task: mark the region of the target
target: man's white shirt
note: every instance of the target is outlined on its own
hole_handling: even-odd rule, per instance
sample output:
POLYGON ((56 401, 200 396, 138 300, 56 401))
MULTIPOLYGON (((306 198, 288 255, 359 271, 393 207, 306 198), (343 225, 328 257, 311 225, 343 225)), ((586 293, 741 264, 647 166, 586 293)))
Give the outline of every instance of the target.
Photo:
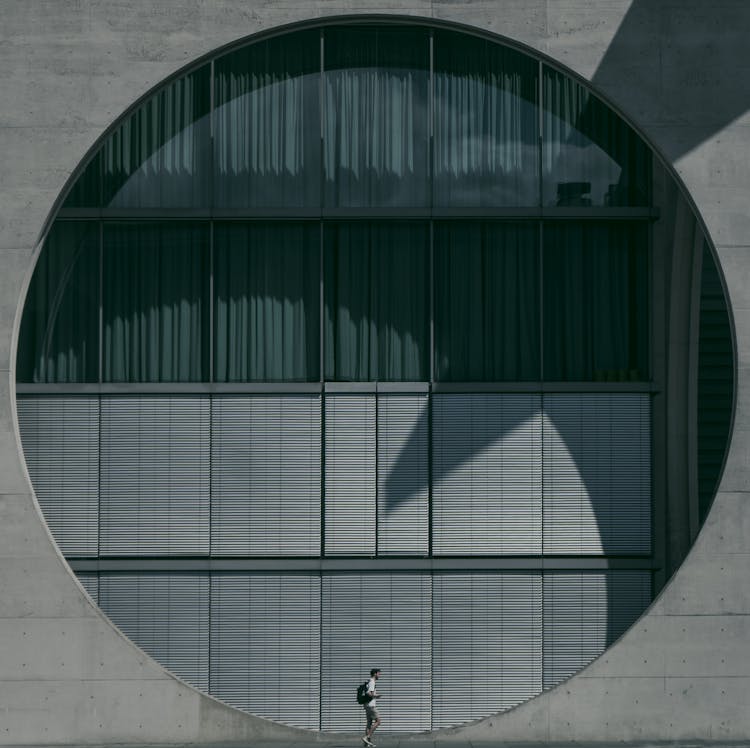
MULTIPOLYGON (((377 695, 375 678, 370 678, 369 682, 368 680, 367 691, 368 695, 376 696, 377 695)), ((373 699, 368 702, 367 706, 375 706, 376 704, 375 700, 373 699)))

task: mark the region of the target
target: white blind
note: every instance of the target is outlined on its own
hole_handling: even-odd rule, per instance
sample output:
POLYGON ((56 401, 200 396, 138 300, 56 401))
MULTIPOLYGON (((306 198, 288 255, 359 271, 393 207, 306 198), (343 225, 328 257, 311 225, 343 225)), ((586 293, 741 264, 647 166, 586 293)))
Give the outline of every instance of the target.
POLYGON ((103 555, 162 555, 207 554, 209 550, 210 428, 210 400, 205 396, 134 396, 130 397, 102 397, 101 440, 101 527, 100 550, 103 555))
POLYGON ((99 494, 99 399, 95 396, 20 396, 17 402, 20 432, 27 465, 34 489, 46 521, 62 553, 67 556, 96 556, 98 552, 99 494))
POLYGON ((434 574, 433 586, 433 728, 447 727, 505 710, 539 693, 542 685, 542 575, 534 573, 434 574))
POLYGON ((430 729, 431 610, 430 599, 431 581, 429 575, 405 573, 373 574, 331 574, 323 577, 321 725, 322 730, 364 730, 365 718, 363 706, 356 703, 356 687, 367 679, 372 668, 381 668, 384 672, 377 689, 383 696, 378 704, 385 731, 417 731, 430 729))
POLYGON ((539 395, 493 394, 466 394, 462 395, 435 395, 433 404, 433 552, 437 555, 541 554, 542 503, 541 468, 541 399, 539 395))
POLYGON ((209 683, 209 577, 205 574, 193 573, 177 574, 155 573, 118 574, 101 572, 99 582, 99 606, 126 635, 171 672, 198 688, 207 690, 209 683))
POLYGON ((226 396, 214 397, 212 405, 212 466, 211 547, 213 555, 286 556, 311 556, 320 554, 321 436, 320 398, 316 396, 226 396))
POLYGON ((544 404, 544 552, 550 554, 620 554, 649 553, 651 549, 650 399, 648 394, 633 393, 617 394, 545 394, 544 404))
POLYGON ((374 395, 327 395, 325 401, 325 555, 364 555, 371 556, 375 554, 376 499, 376 404, 374 395))
POLYGON ((378 536, 377 543, 379 555, 428 555, 429 484, 428 453, 429 415, 427 395, 379 395, 377 403, 378 459, 378 536))
POLYGON ((231 705, 259 716, 296 726, 314 729, 319 729, 320 657, 320 579, 318 575, 240 574, 213 574, 211 587, 211 693, 231 705))
POLYGON ((597 657, 632 625, 651 601, 651 574, 646 570, 611 570, 604 572, 562 572, 546 573, 544 579, 544 689, 551 688, 574 674, 597 657))

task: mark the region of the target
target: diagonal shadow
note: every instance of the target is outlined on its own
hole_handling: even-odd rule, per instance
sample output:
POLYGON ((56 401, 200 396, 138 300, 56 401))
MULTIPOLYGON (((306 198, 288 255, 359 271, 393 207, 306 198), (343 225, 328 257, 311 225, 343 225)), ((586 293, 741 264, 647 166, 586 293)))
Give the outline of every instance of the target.
MULTIPOLYGON (((500 442, 505 442, 531 418, 542 417, 541 431, 532 447, 538 449, 538 457, 547 461, 540 471, 536 485, 541 486, 543 472, 549 489, 543 501, 554 529, 557 500, 562 524, 571 511, 580 512, 581 526, 574 531, 564 530, 559 536, 553 531, 545 540, 546 551, 564 555, 575 551, 575 542, 598 552, 597 544, 601 544, 601 552, 610 555, 649 552, 650 546, 650 472, 643 468, 642 456, 648 465, 650 450, 646 441, 645 453, 640 452, 642 435, 636 402, 630 402, 627 419, 614 428, 608 413, 610 407, 622 407, 624 396, 598 394, 540 398, 533 411, 510 404, 493 423, 477 411, 473 414, 479 426, 468 438, 453 438, 453 433, 468 434, 471 428, 472 414, 465 410, 443 419, 442 430, 450 444, 449 450, 440 450, 440 459, 433 461, 432 486, 465 467, 470 471, 478 456, 500 442), (594 445, 610 439, 609 451, 597 452, 594 445)), ((381 497, 387 512, 394 512, 416 495, 428 490, 428 474, 417 467, 426 460, 430 417, 425 407, 383 485, 385 494, 381 497)), ((533 460, 517 452, 517 464, 504 463, 503 467, 516 478, 533 460)), ((501 479, 499 463, 494 463, 489 478, 501 479)), ((508 495, 507 483, 504 488, 511 503, 527 493, 522 488, 518 495, 508 495)))
POLYGON ((634 121, 648 126, 660 148, 669 159, 676 160, 712 137, 750 109, 750 76, 737 71, 738 63, 746 56, 747 30, 750 26, 750 4, 725 0, 714 3, 682 2, 654 2, 650 0, 633 0, 591 79, 595 87, 618 102, 634 121), (659 138, 659 129, 667 125, 669 138, 659 138))

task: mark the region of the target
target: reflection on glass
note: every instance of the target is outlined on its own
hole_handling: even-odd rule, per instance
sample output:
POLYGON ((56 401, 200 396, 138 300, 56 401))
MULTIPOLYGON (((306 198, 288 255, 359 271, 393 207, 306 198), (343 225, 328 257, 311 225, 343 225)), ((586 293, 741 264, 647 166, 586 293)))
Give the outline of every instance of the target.
POLYGON ((642 381, 648 377, 648 321, 649 315, 647 226, 643 225, 616 223, 546 223, 544 230, 544 378, 553 381, 642 381))
POLYGON ((203 224, 161 222, 157 224, 106 224, 104 231, 103 301, 103 380, 107 382, 168 382, 203 381, 208 378, 208 357, 209 227, 203 224))
POLYGON ((319 228, 317 223, 232 224, 216 224, 214 240, 215 272, 215 381, 318 381, 320 366, 320 291, 319 228))
POLYGON ((215 65, 215 205, 222 208, 257 207, 318 207, 320 203, 319 165, 320 157, 320 36, 318 30, 296 33, 293 44, 285 37, 252 45, 220 58, 215 65))
POLYGON ((539 314, 539 230, 535 224, 479 222, 436 223, 435 234, 435 376, 438 381, 519 381, 538 380, 540 375, 539 314))
POLYGON ((643 206, 649 204, 650 154, 644 143, 624 121, 593 95, 569 77, 545 67, 543 79, 543 147, 542 160, 543 182, 543 204, 549 206, 643 206))
POLYGON ((144 103, 106 140, 102 149, 103 187, 103 205, 116 208, 176 208, 205 207, 208 202, 208 168, 210 156, 210 67, 206 65, 198 71, 169 84, 144 103))
POLYGON ((434 163, 434 200, 437 205, 468 206, 536 206, 539 201, 538 154, 538 64, 532 59, 513 50, 463 34, 437 30, 434 41, 435 140, 434 163))
POLYGON ((325 377, 330 380, 361 381, 420 381, 428 378, 428 281, 429 274, 427 225, 420 223, 398 223, 352 222, 327 226, 325 233, 325 377))
POLYGON ((407 207, 428 205, 428 116, 429 38, 425 30, 367 27, 333 28, 325 31, 324 120, 324 154, 325 204, 330 207, 357 207, 380 206, 407 207))
POLYGON ((17 357, 17 381, 45 383, 96 382, 98 378, 98 283, 99 269, 98 224, 87 222, 65 222, 58 221, 53 226, 43 248, 32 278, 23 312, 17 357))

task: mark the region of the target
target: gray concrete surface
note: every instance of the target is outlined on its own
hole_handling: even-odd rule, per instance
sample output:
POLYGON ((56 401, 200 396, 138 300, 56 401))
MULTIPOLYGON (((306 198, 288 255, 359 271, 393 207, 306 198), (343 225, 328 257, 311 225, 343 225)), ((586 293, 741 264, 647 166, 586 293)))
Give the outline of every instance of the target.
MULTIPOLYGON (((304 745, 314 742, 356 746, 357 742, 278 727, 230 709, 180 683, 118 633, 85 596, 56 549, 40 517, 21 456, 14 407, 13 355, 22 299, 42 231, 68 178, 108 125, 154 85, 190 61, 245 36, 282 24, 327 15, 370 13, 411 14, 472 25, 514 39, 562 63, 586 79, 632 120, 681 175, 717 248, 726 276, 739 342, 738 411, 727 468, 714 507, 686 562, 643 619, 617 644, 577 677, 506 714, 432 736, 441 746, 524 741, 550 746, 573 741, 672 741, 681 746, 700 741, 750 743, 750 284, 750 44, 750 5, 742 0, 440 0, 69 0, 2 0, 0 7, 0 211, 0 399, 0 745, 186 744, 238 741, 254 746, 304 745)), ((427 745, 421 737, 404 741, 405 745, 427 745)), ((383 736, 380 746, 397 744, 383 736)))

